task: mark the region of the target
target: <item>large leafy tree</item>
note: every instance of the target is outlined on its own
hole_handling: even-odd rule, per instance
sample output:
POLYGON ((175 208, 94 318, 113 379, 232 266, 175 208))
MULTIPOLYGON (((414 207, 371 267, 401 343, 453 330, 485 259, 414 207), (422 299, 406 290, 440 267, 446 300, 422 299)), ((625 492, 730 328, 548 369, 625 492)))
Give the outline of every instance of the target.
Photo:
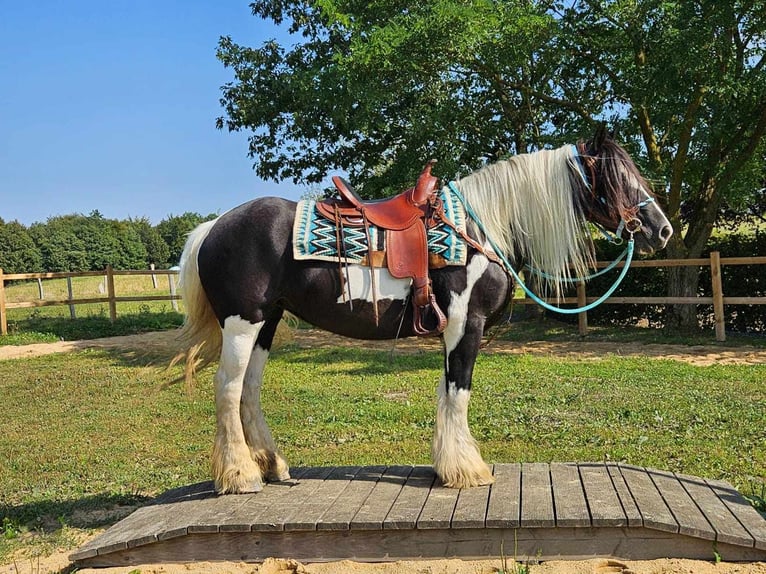
MULTIPOLYGON (((714 227, 724 213, 730 217, 749 212, 762 215, 764 207, 763 179, 766 171, 766 2, 700 0, 686 1, 643 0, 631 2, 578 2, 562 13, 562 38, 574 62, 561 70, 564 78, 575 78, 607 95, 613 122, 642 149, 646 167, 655 180, 676 232, 668 248, 670 258, 698 257, 702 253, 714 227)), ((687 267, 669 269, 669 295, 693 295, 697 293, 699 269, 687 267)), ((678 306, 668 316, 671 328, 696 326, 695 308, 691 306, 678 306)))
POLYGON ((5 273, 21 273, 38 272, 42 270, 42 257, 26 227, 17 221, 6 222, 0 217, 0 268, 5 273))
MULTIPOLYGON (((370 3, 357 0, 257 1, 251 4, 254 15, 289 25, 297 41, 290 47, 271 41, 255 48, 240 46, 227 37, 221 39, 218 57, 235 72, 235 80, 223 87, 221 128, 251 131, 250 152, 260 177, 317 183, 331 170, 342 169, 372 197, 410 184, 426 158, 438 157, 440 173, 447 177, 509 153, 520 153, 587 135, 595 123, 608 120, 647 170, 676 229, 670 256, 699 256, 723 207, 738 211, 756 201, 764 174, 766 118, 766 2, 762 0, 721 2, 717 0, 576 0, 569 2, 538 0, 426 0, 414 4, 390 0, 370 3)), ((671 272, 669 295, 695 294, 698 270, 675 269, 671 272)), ((670 315, 672 326, 691 325, 693 308, 683 306, 670 315)))
POLYGON ((176 265, 180 262, 180 258, 188 235, 197 225, 204 222, 215 218, 216 214, 210 214, 206 216, 193 212, 185 212, 184 214, 178 215, 169 215, 156 226, 156 231, 168 246, 168 255, 167 260, 172 265, 176 265))

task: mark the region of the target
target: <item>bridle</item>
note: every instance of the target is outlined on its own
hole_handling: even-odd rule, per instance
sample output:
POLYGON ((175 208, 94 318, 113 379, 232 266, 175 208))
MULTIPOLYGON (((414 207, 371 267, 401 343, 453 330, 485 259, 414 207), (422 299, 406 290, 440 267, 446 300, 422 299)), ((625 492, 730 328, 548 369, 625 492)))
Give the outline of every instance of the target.
MULTIPOLYGON (((630 235, 631 241, 634 234, 640 232, 644 223, 636 216, 642 208, 654 202, 656 200, 647 194, 647 198, 633 206, 626 209, 620 209, 620 220, 615 231, 611 232, 598 222, 590 221, 607 240, 617 245, 623 243, 622 232, 627 231, 630 235)), ((597 182, 596 173, 596 167, 597 158, 592 155, 588 154, 584 142, 572 146, 575 166, 580 177, 585 187, 590 192, 592 199, 596 199, 595 191, 597 182)), ((605 202, 603 196, 599 201, 605 202)))

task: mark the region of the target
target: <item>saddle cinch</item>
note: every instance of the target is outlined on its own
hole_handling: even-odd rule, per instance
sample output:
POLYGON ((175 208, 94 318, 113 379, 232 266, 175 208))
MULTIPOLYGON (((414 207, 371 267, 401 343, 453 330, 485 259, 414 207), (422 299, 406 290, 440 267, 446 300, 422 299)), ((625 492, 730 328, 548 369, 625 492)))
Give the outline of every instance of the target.
MULTIPOLYGON (((439 307, 431 288, 427 234, 427 230, 437 223, 437 217, 441 210, 441 202, 438 197, 439 179, 430 173, 435 160, 430 160, 419 176, 415 186, 391 198, 373 201, 363 201, 346 180, 337 176, 332 178, 340 196, 315 203, 318 213, 336 224, 339 260, 342 256, 343 227, 364 227, 367 240, 367 263, 370 267, 373 302, 376 324, 379 320, 374 267, 386 265, 390 274, 397 278, 410 278, 412 282, 413 330, 418 336, 438 335, 445 329, 447 321, 445 315, 439 307), (370 241, 370 224, 385 232, 385 254, 375 250, 370 241)), ((341 268, 341 282, 346 280, 341 268)), ((343 294, 346 288, 342 285, 343 294)))

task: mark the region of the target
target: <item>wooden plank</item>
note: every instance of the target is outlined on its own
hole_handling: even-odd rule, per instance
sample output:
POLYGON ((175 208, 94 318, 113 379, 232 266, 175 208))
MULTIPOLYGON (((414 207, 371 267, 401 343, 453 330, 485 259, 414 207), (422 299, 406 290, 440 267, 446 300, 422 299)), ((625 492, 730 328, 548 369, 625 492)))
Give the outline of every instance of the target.
POLYGON ((628 526, 628 521, 608 470, 604 464, 597 463, 579 464, 578 467, 590 514, 592 525, 596 527, 606 526, 617 527, 628 526))
POLYGON ((317 530, 349 530, 351 521, 370 494, 381 477, 386 468, 385 466, 363 467, 356 475, 354 480, 344 491, 341 497, 332 504, 317 523, 317 530))
POLYGON ((550 472, 554 504, 556 525, 560 527, 591 527, 591 521, 579 472, 576 464, 570 463, 551 463, 550 472))
POLYGON ((533 527, 538 528, 555 526, 555 518, 549 465, 544 463, 523 463, 521 471, 521 512, 520 523, 521 527, 533 527))
POLYGON ((723 501, 718 494, 704 479, 679 475, 679 479, 684 487, 695 500, 700 509, 716 530, 717 534, 716 540, 739 545, 754 546, 755 540, 743 526, 739 519, 723 501))
POLYGON ((180 503, 176 504, 174 508, 169 509, 172 515, 159 538, 164 539, 185 535, 192 532, 201 533, 216 533, 220 531, 250 531, 249 525, 242 525, 235 522, 235 526, 229 526, 228 524, 236 514, 258 494, 249 494, 230 494, 217 496, 195 501, 194 505, 190 506, 188 511, 184 511, 179 507, 180 503))
POLYGON ((701 478, 678 474, 677 476, 680 482, 695 502, 712 526, 716 531, 716 540, 722 542, 745 546, 754 546, 755 540, 740 523, 712 488, 701 478))
POLYGON ((383 474, 350 523, 350 529, 359 529, 382 530, 385 518, 413 469, 411 466, 390 466, 383 474))
POLYGON ((618 465, 614 464, 607 464, 606 467, 612 480, 614 488, 618 495, 622 507, 627 519, 629 527, 639 527, 643 526, 643 520, 635 501, 621 473, 618 465))
POLYGON ((485 524, 489 528, 516 528, 520 525, 521 477, 521 466, 518 462, 511 464, 495 464, 494 469, 495 482, 491 487, 485 524))
POLYGON ((619 469, 634 499, 642 518, 644 527, 670 532, 678 532, 679 527, 671 512, 651 478, 646 469, 620 464, 619 469))
POLYGON ((444 486, 440 479, 437 478, 429 493, 417 522, 417 529, 447 529, 450 527, 454 510, 461 490, 454 488, 448 488, 444 486))
POLYGON ((723 481, 705 480, 709 487, 715 492, 718 497, 745 528, 754 539, 754 547, 762 550, 766 550, 766 519, 731 485, 723 481))
POLYGON ((360 468, 347 466, 336 468, 305 503, 295 509, 292 515, 285 520, 284 530, 315 530, 318 522, 325 513, 334 503, 353 479, 360 468))
POLYGON ((648 473, 657 487, 679 526, 679 533, 710 540, 715 540, 715 531, 673 473, 656 470, 649 470, 648 473))
MULTIPOLYGON (((304 502, 312 497, 315 491, 320 487, 322 483, 333 471, 333 467, 313 467, 307 469, 294 486, 290 487, 288 492, 282 491, 282 495, 261 511, 257 513, 254 520, 247 518, 252 524, 252 530, 265 531, 280 531, 284 530, 285 523, 304 502)), ((247 522, 243 517, 238 517, 241 524, 247 522)), ((265 489, 259 494, 266 493, 265 489)))
POLYGON ((491 486, 488 485, 466 489, 462 489, 459 494, 452 518, 451 528, 482 528, 485 526, 488 503, 491 486))
POLYGON ((396 499, 383 523, 383 529, 412 529, 416 527, 417 520, 436 478, 436 474, 431 466, 415 466, 407 479, 399 495, 396 499))

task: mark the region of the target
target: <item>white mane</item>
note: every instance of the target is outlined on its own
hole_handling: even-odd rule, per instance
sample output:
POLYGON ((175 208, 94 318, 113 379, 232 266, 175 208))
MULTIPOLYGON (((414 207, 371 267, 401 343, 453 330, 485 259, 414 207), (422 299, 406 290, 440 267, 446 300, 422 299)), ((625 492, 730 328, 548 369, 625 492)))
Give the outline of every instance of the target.
POLYGON ((485 167, 457 181, 457 186, 477 215, 490 239, 509 261, 517 266, 521 260, 552 277, 548 282, 548 288, 558 297, 563 290, 565 279, 575 276, 585 276, 594 259, 592 243, 586 228, 587 222, 575 200, 570 177, 570 167, 576 160, 572 145, 553 150, 547 150, 517 156, 485 167))

